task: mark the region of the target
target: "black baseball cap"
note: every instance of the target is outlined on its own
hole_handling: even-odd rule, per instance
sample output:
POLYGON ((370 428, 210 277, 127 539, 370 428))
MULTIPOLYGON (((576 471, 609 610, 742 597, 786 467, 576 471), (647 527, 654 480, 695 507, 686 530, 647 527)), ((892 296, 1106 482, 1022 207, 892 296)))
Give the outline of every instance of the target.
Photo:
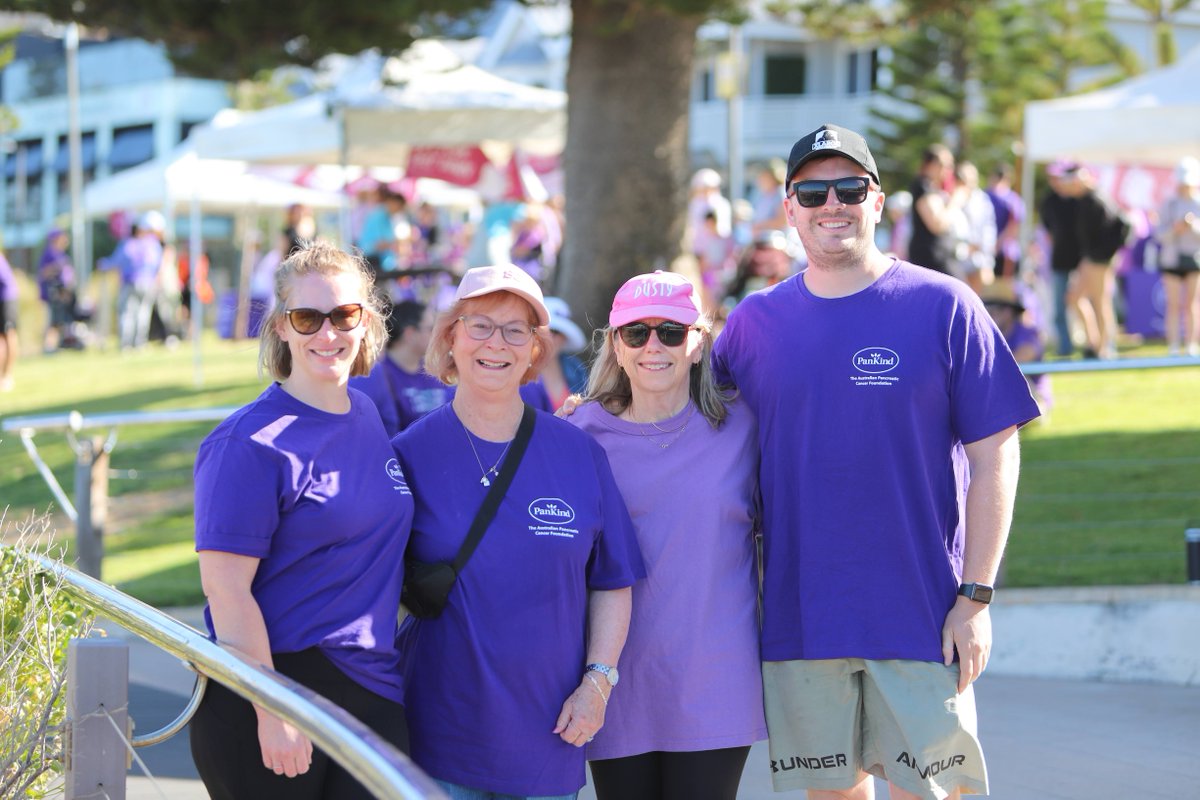
POLYGON ((786 183, 790 183, 796 171, 807 162, 817 158, 823 158, 835 155, 844 157, 858 164, 868 172, 877 185, 881 185, 879 180, 877 167, 865 139, 858 133, 834 124, 824 124, 795 143, 791 151, 788 161, 786 183))

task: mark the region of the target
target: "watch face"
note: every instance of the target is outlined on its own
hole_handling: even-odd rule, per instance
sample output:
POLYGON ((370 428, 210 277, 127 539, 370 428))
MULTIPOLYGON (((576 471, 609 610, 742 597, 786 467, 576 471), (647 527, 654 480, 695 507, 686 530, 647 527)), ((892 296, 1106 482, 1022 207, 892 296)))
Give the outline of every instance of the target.
POLYGON ((976 584, 973 591, 971 599, 986 604, 991 602, 993 597, 994 591, 992 587, 976 584))
POLYGON ((587 670, 598 672, 604 676, 610 686, 615 687, 619 680, 619 673, 616 667, 612 667, 598 663, 587 665, 587 670))

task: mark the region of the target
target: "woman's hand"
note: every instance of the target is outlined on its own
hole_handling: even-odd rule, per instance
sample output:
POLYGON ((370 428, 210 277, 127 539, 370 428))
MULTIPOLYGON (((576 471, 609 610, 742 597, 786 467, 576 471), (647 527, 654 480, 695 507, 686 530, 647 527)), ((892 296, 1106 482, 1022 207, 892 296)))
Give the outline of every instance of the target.
POLYGON ((309 739, 294 727, 274 716, 256 707, 258 722, 258 734, 264 766, 278 775, 285 775, 290 778, 306 773, 311 765, 313 748, 309 739))
POLYGON ((583 398, 581 394, 571 393, 565 400, 560 408, 555 411, 555 416, 564 419, 572 415, 577 408, 582 404, 583 398))
POLYGON ((569 696, 564 704, 553 733, 557 734, 567 743, 577 747, 582 747, 603 727, 604 721, 607 699, 585 674, 579 687, 569 696))

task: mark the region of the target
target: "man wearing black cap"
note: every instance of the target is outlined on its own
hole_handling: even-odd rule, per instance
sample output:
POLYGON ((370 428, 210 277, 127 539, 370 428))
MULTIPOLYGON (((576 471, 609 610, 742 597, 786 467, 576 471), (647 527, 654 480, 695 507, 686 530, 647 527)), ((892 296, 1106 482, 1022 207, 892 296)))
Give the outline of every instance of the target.
POLYGON ((809 269, 745 300, 733 310, 713 354, 718 373, 735 386, 759 418, 764 519, 764 611, 761 648, 775 790, 807 788, 810 798, 872 798, 871 774, 890 781, 893 800, 987 792, 986 770, 977 737, 972 682, 985 667, 992 643, 988 605, 1009 525, 1019 464, 1016 428, 1039 414, 1024 378, 978 297, 961 281, 882 254, 873 241, 884 203, 877 167, 865 140, 853 131, 827 123, 795 143, 789 160, 784 211, 808 252, 809 269))

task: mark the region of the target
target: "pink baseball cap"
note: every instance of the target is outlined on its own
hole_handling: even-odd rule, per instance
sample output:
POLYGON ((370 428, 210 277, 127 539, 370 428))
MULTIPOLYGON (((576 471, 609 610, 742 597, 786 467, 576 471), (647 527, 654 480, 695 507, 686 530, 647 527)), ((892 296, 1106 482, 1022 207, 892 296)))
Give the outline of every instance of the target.
POLYGON ((479 297, 499 291, 508 291, 527 301, 534 309, 540 326, 549 325, 550 315, 544 301, 543 293, 535 280, 525 271, 512 263, 472 268, 466 271, 456 291, 455 301, 479 297))
POLYGON ((658 270, 652 273, 635 276, 622 285, 615 296, 609 316, 609 326, 618 327, 642 319, 658 317, 688 325, 694 324, 700 314, 692 283, 679 274, 658 270))

